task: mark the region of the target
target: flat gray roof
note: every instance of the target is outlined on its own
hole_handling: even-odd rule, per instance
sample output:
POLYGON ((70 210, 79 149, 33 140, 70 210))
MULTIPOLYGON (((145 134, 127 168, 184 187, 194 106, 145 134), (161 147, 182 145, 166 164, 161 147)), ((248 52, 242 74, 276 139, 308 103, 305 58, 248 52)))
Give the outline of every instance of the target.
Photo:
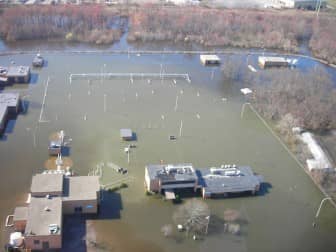
POLYGON ((50 235, 60 235, 62 228, 62 202, 60 197, 56 197, 48 199, 49 198, 40 198, 32 197, 28 209, 28 215, 25 233, 26 236, 30 236, 39 235, 43 236, 50 235), (55 225, 58 227, 56 232, 53 234, 50 233, 50 229, 49 225, 55 225))
POLYGON ((99 177, 97 176, 75 176, 73 177, 65 177, 64 180, 64 194, 63 199, 64 201, 77 200, 93 200, 97 199, 97 193, 100 189, 99 177))
POLYGON ((132 137, 132 130, 130 129, 120 129, 120 136, 123 137, 132 137))
POLYGON ((7 77, 23 77, 27 75, 28 75, 28 74, 30 70, 29 66, 9 66, 8 68, 7 77))
POLYGON ((62 193, 63 191, 63 174, 37 174, 33 176, 32 180, 31 189, 31 193, 46 193, 46 194, 54 192, 62 193))
POLYGON ((14 217, 13 219, 14 221, 27 220, 28 216, 28 207, 16 207, 14 211, 14 217))
POLYGON ((220 58, 216 55, 200 55, 200 59, 203 60, 218 61, 220 61, 220 58))
POLYGON ((197 179, 197 176, 194 169, 193 170, 192 164, 188 163, 189 164, 163 165, 147 165, 146 168, 151 179, 159 179, 163 182, 174 181, 189 181, 193 180, 193 181, 197 179))
POLYGON ((279 62, 288 63, 284 57, 272 56, 259 56, 258 59, 260 62, 279 62))
POLYGON ((19 101, 20 95, 19 97, 19 93, 0 93, 0 106, 15 107, 17 107, 19 101))
POLYGON ((237 167, 238 173, 234 173, 234 168, 218 168, 214 167, 210 168, 202 168, 198 169, 197 175, 199 176, 199 182, 200 186, 204 187, 205 191, 211 193, 241 192, 244 191, 254 190, 256 186, 260 184, 260 181, 257 175, 254 174, 251 168, 247 166, 237 167))

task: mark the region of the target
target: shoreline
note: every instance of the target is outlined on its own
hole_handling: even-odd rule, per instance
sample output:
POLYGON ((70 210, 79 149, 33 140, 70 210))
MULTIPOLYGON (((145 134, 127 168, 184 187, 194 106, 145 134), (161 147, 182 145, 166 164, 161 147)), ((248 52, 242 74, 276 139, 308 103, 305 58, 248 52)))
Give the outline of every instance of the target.
MULTIPOLYGON (((0 56, 16 55, 27 54, 34 54, 38 53, 51 54, 61 53, 78 54, 96 54, 100 53, 109 54, 149 54, 147 55, 156 54, 188 54, 192 55, 207 54, 232 55, 259 55, 263 52, 253 52, 242 50, 230 50, 232 49, 224 50, 196 50, 198 51, 190 50, 138 50, 116 49, 111 50, 109 49, 104 49, 102 50, 20 50, 0 51, 0 56)), ((330 63, 320 58, 316 58, 316 57, 298 53, 274 52, 264 52, 270 56, 291 56, 303 58, 318 61, 318 62, 336 69, 336 64, 330 63)), ((250 48, 250 50, 256 49, 258 48, 250 48)))

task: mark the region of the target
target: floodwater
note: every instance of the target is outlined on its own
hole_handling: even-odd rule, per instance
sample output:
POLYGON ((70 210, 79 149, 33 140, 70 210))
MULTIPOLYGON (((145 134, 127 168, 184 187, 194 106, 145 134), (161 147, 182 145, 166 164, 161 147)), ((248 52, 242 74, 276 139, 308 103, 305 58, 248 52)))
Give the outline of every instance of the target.
MULTIPOLYGON (((72 139, 70 154, 75 172, 81 175, 86 175, 99 164, 111 162, 128 169, 128 174, 122 176, 112 171, 106 166, 103 170, 103 184, 109 184, 123 178, 129 186, 114 193, 105 193, 100 217, 87 221, 88 234, 80 233, 82 239, 93 240, 98 246, 86 249, 92 251, 139 251, 150 252, 173 251, 257 251, 336 251, 336 210, 328 202, 324 205, 319 218, 315 221, 315 213, 323 196, 301 168, 251 110, 247 107, 241 119, 241 110, 244 99, 239 91, 239 86, 223 81, 219 68, 202 67, 197 56, 177 55, 118 55, 98 53, 84 54, 69 54, 65 52, 44 55, 48 62, 46 67, 34 71, 30 85, 16 85, 6 88, 6 92, 14 89, 22 94, 25 112, 9 123, 0 144, 1 175, 0 182, 0 207, 1 245, 7 242, 4 225, 6 215, 12 213, 15 206, 24 204, 29 190, 32 175, 41 171, 45 162, 48 158, 47 147, 49 136, 62 128, 72 139), (209 234, 205 239, 194 241, 183 234, 175 232, 172 237, 166 238, 160 231, 163 225, 173 223, 172 216, 178 206, 154 196, 146 196, 144 190, 144 168, 146 164, 161 162, 168 163, 192 162, 195 167, 204 167, 225 164, 249 165, 257 172, 263 175, 267 182, 260 195, 253 197, 240 197, 225 199, 207 200, 212 216, 209 234), (94 80, 80 79, 69 81, 70 73, 98 73, 102 72, 125 73, 160 73, 188 73, 192 82, 177 78, 156 79, 147 77, 130 79, 126 77, 94 80), (246 220, 240 236, 225 234, 220 223, 227 208, 239 210, 246 220), (128 145, 121 141, 119 135, 120 128, 131 128, 137 135, 136 148, 131 149, 129 165, 123 148, 128 145), (42 103, 48 77, 49 81, 44 107, 42 103), (168 140, 170 135, 178 136, 176 141, 168 140), (314 229, 312 222, 318 223, 314 229), (180 138, 181 120, 182 129, 180 138)), ((0 56, 0 65, 8 65, 13 59, 18 65, 30 64, 34 55, 0 56)), ((82 251, 72 247, 67 251, 82 251)))

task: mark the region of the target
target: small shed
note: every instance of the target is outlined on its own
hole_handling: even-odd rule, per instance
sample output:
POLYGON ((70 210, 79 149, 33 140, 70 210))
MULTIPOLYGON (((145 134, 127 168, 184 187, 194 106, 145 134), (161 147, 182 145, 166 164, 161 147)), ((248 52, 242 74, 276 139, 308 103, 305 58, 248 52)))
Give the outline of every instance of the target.
POLYGON ((8 82, 13 83, 28 83, 30 80, 30 68, 27 66, 9 66, 8 69, 7 75, 6 75, 8 79, 8 82))
POLYGON ((133 140, 133 133, 131 129, 129 129, 123 128, 125 129, 120 129, 120 134, 121 138, 125 141, 129 141, 133 140))
POLYGON ((62 140, 60 139, 56 140, 54 140, 49 142, 48 151, 49 151, 49 155, 56 155, 61 154, 62 146, 62 140))
POLYGON ((219 65, 221 61, 220 62, 220 58, 216 55, 200 55, 200 60, 203 65, 219 65))

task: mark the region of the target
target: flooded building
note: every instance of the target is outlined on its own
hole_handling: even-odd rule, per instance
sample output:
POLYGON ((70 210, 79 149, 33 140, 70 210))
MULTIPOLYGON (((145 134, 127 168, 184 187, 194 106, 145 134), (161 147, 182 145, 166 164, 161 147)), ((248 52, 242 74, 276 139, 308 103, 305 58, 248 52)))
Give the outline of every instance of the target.
POLYGON ((225 165, 220 167, 202 168, 198 170, 199 180, 199 184, 201 188, 203 198, 208 198, 222 196, 226 196, 230 193, 235 193, 250 192, 254 194, 259 191, 260 187, 261 181, 260 177, 254 174, 251 168, 246 166, 241 167, 237 167, 234 165, 225 165))
POLYGON ((12 116, 16 116, 19 111, 20 97, 18 93, 0 93, 0 134, 2 133, 5 128, 8 118, 12 116))
POLYGON ((258 58, 258 62, 261 68, 278 67, 289 67, 289 62, 283 57, 273 57, 259 56, 258 58))
POLYGON ((221 63, 220 58, 216 55, 200 55, 200 60, 203 65, 219 65, 221 63))
POLYGON ((62 229, 63 215, 76 213, 91 214, 97 214, 100 196, 100 185, 98 176, 87 176, 67 177, 62 174, 48 174, 38 174, 32 177, 31 191, 31 197, 28 206, 21 207, 17 207, 14 212, 13 219, 13 224, 15 231, 19 231, 23 233, 25 244, 25 248, 35 250, 60 249, 62 246, 62 229))
POLYGON ((191 164, 180 164, 176 165, 149 165, 145 167, 145 180, 146 190, 150 192, 161 193, 171 192, 177 190, 192 188, 196 192, 197 189, 201 189, 203 198, 208 198, 222 196, 226 196, 230 193, 250 192, 254 194, 259 191, 262 180, 260 176, 254 174, 250 167, 238 167, 234 165, 224 165, 220 167, 202 168, 195 170, 191 164))
POLYGON ((129 141, 133 140, 133 133, 131 129, 129 129, 123 128, 125 129, 120 129, 120 137, 123 138, 121 139, 125 141, 129 141))
POLYGON ((32 197, 31 201, 28 207, 28 215, 24 235, 25 239, 25 247, 33 250, 37 250, 58 249, 62 247, 62 202, 61 198, 57 197, 46 197, 40 198, 32 197))
POLYGON ((7 73, 4 77, 8 78, 7 79, 7 83, 28 83, 30 80, 30 67, 28 66, 9 66, 8 69, 7 73))
POLYGON ((167 190, 172 190, 184 188, 193 188, 196 192, 198 183, 198 178, 192 164, 177 164, 175 165, 169 164, 167 165, 147 165, 145 168, 145 182, 147 191, 159 193, 163 193, 167 190))
POLYGON ((53 140, 49 142, 48 150, 49 154, 49 155, 56 156, 60 154, 61 154, 62 147, 62 143, 63 144, 61 139, 56 139, 58 140, 53 140))
POLYGON ((83 213, 88 214, 95 214, 98 212, 98 208, 100 195, 100 188, 99 177, 95 176, 71 176, 64 178, 63 195, 62 199, 63 213, 64 214, 83 213))

